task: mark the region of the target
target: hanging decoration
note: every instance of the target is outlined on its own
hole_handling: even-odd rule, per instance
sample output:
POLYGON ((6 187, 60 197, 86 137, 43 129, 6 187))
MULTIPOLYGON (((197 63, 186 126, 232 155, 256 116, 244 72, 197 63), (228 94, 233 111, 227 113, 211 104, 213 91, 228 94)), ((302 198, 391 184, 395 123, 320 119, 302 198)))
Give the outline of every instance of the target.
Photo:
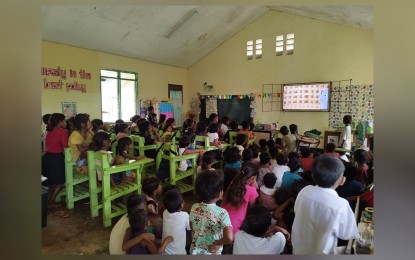
POLYGON ((261 94, 257 94, 257 98, 279 98, 281 97, 281 93, 259 93, 261 94))
POLYGON ((218 99, 230 99, 234 98, 241 99, 254 99, 255 96, 256 95, 252 93, 248 95, 198 95, 198 98, 201 99, 207 99, 205 100, 213 99, 217 100, 218 99))
POLYGON ((208 99, 210 100, 206 100, 206 117, 208 118, 210 114, 215 113, 217 114, 218 113, 217 100, 218 99, 208 99))

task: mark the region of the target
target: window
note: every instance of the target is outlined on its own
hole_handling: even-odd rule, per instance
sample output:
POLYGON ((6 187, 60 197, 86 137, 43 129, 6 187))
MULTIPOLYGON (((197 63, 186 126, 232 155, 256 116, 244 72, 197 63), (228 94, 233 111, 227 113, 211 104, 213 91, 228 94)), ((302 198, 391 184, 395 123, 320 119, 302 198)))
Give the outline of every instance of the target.
POLYGON ((283 35, 280 35, 276 36, 276 55, 279 56, 283 55, 284 47, 284 37, 283 35))
POLYGON ((256 58, 261 58, 262 56, 262 39, 257 39, 256 42, 256 50, 255 52, 256 58))
MULTIPOLYGON (((286 54, 289 55, 290 55, 294 53, 294 33, 292 33, 286 35, 286 42, 285 46, 286 54)), ((283 55, 284 51, 284 35, 279 35, 277 36, 276 37, 276 55, 279 56, 283 55)))
POLYGON ((290 33, 292 34, 287 34, 287 40, 286 45, 287 55, 290 55, 294 53, 294 33, 290 33))
POLYGON ((128 122, 132 116, 138 114, 137 104, 138 96, 138 87, 137 73, 129 72, 124 72, 113 70, 101 70, 101 100, 102 120, 105 122, 115 122, 118 118, 128 122))
POLYGON ((252 59, 253 55, 253 41, 251 40, 249 41, 247 41, 247 57, 248 59, 252 59))
POLYGON ((251 40, 247 41, 247 57, 249 60, 253 58, 254 54, 257 59, 262 57, 262 39, 257 39, 255 42, 255 50, 254 47, 254 41, 251 40))

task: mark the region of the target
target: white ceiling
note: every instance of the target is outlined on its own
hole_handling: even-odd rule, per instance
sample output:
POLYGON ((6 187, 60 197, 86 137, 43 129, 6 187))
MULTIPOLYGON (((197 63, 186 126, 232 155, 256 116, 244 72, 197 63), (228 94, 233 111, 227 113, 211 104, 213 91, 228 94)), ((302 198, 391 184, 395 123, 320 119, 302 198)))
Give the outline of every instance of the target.
POLYGON ((263 14, 270 10, 282 11, 369 30, 373 30, 373 8, 365 6, 243 6, 149 6, 123 6, 43 6, 42 11, 42 39, 48 41, 149 61, 178 67, 187 68, 205 56, 263 14), (181 22, 186 15, 194 10, 198 11, 169 38, 165 37, 172 28, 181 22))

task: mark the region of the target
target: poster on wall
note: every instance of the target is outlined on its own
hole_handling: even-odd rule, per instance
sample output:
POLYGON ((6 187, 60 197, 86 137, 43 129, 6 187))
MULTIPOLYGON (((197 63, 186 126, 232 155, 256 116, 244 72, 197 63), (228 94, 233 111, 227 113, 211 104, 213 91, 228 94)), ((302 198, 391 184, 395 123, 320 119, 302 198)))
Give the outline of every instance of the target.
POLYGON ((206 118, 208 118, 211 113, 216 113, 216 114, 218 113, 217 100, 218 99, 210 99, 206 101, 206 118))
POLYGON ((329 135, 327 138, 327 143, 331 143, 335 144, 336 147, 340 146, 339 145, 339 136, 333 136, 329 135))
POLYGON ((62 102, 62 111, 65 116, 65 119, 67 119, 76 115, 76 102, 62 102))

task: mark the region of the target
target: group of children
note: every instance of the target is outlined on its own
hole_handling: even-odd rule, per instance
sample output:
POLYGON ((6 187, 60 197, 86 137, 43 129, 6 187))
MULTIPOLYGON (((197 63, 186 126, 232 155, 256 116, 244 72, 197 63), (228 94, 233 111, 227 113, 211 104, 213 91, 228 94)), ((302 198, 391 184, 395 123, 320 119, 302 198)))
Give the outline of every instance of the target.
MULTIPOLYGON (((182 172, 190 167, 197 167, 197 176, 195 186, 197 201, 188 213, 183 211, 184 201, 180 191, 174 186, 162 191, 162 182, 156 177, 148 177, 142 180, 143 195, 131 195, 127 201, 128 213, 119 220, 111 233, 110 253, 147 254, 222 254, 278 254, 282 253, 307 254, 329 254, 334 252, 338 239, 352 239, 358 236, 356 221, 349 202, 343 198, 352 199, 364 192, 368 184, 373 183, 373 153, 357 150, 353 155, 356 166, 339 158, 330 144, 324 154, 314 153, 312 158, 309 147, 303 147, 297 152, 297 125, 289 125, 290 133, 285 125, 279 129, 283 137, 275 140, 259 140, 259 145, 248 143, 255 138, 252 126, 246 122, 241 123, 242 127, 225 117, 219 121, 217 114, 211 114, 209 123, 195 122, 191 117, 185 120, 179 141, 179 154, 199 153, 198 165, 190 165, 184 160, 177 169, 182 172), (206 151, 196 148, 195 135, 208 137, 211 146, 217 146, 216 150, 206 151), (234 146, 224 149, 223 143, 230 140, 229 131, 237 131, 234 146), (159 207, 158 199, 162 194, 164 210, 159 207)), ((170 140, 176 128, 174 119, 166 119, 161 115, 158 123, 154 113, 146 119, 134 115, 131 127, 119 120, 113 129, 117 142, 116 155, 110 154, 111 141, 108 131, 99 119, 91 122, 88 114, 77 114, 68 128, 63 114, 53 113, 47 120, 42 173, 48 178, 48 184, 53 188, 47 207, 55 207, 53 201, 65 182, 63 152, 64 147, 71 147, 73 159, 80 173, 86 170, 86 151, 90 149, 107 153, 114 166, 132 159, 139 160, 143 157, 128 154, 132 144, 129 134, 137 134, 144 137, 145 145, 170 140)), ((134 173, 126 173, 112 179, 113 186, 132 177, 134 173)), ((146 157, 155 158, 156 150, 146 150, 146 157)), ((368 197, 367 205, 373 205, 373 189, 368 197)), ((101 180, 99 171, 96 179, 101 180)))

